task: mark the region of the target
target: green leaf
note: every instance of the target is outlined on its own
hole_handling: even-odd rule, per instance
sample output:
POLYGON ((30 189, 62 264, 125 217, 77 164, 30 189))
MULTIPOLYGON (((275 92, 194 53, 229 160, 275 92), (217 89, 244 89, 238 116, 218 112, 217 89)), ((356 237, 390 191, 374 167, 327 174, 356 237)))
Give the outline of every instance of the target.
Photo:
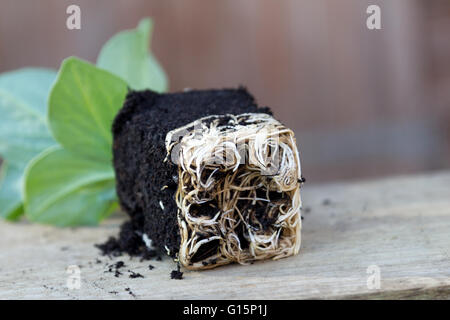
POLYGON ((112 37, 102 48, 97 60, 97 65, 101 68, 105 69, 117 75, 129 83, 131 88, 136 90, 151 89, 158 92, 163 92, 167 91, 168 85, 168 79, 163 69, 152 54, 149 51, 151 32, 153 28, 153 24, 152 20, 147 18, 140 21, 139 25, 136 29, 123 31, 112 37))
POLYGON ((56 75, 54 71, 45 69, 29 68, 6 73, 0 75, 0 155, 6 160, 2 165, 0 179, 0 216, 9 219, 15 219, 23 213, 21 190, 23 171, 29 161, 43 150, 55 144, 47 127, 46 112, 47 99, 48 93, 56 75))
POLYGON ((122 106, 127 90, 127 85, 124 81, 108 72, 76 58, 68 58, 63 62, 55 84, 50 92, 48 116, 50 128, 54 137, 62 145, 48 149, 32 160, 25 171, 24 204, 27 217, 32 221, 62 226, 94 225, 118 207, 115 189, 115 178, 112 166, 112 138, 111 127, 113 119, 122 106))
POLYGON ((112 159, 112 135, 111 128, 114 117, 122 106, 127 92, 127 84, 119 78, 106 71, 96 67, 87 62, 71 57, 63 62, 55 84, 50 93, 48 114, 50 128, 55 139, 66 149, 79 156, 98 160, 110 164, 112 159))
POLYGON ((26 215, 31 221, 61 226, 86 225, 95 225, 114 210, 117 206, 114 173, 112 167, 101 162, 82 157, 59 147, 52 147, 35 158, 27 168, 24 190, 25 208, 26 215))
POLYGON ((19 170, 16 168, 8 166, 10 164, 3 162, 1 169, 0 177, 1 181, 0 188, 0 203, 1 207, 0 210, 1 216, 8 219, 13 220, 19 217, 23 212, 21 189, 23 170, 19 170))

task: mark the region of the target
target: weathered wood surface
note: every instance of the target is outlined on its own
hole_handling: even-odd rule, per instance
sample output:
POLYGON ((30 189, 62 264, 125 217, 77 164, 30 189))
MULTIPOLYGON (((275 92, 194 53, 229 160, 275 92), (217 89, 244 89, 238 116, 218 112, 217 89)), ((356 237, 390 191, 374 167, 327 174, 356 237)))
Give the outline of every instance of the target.
POLYGON ((116 234, 123 217, 112 218, 97 228, 62 229, 25 223, 0 223, 0 299, 18 298, 23 299, 154 299, 166 298, 173 299, 197 298, 206 299, 247 299, 340 298, 450 298, 450 171, 427 175, 399 177, 367 182, 341 183, 317 186, 306 185, 303 194, 304 207, 303 242, 300 255, 278 261, 267 261, 248 266, 232 265, 202 272, 185 272, 183 280, 171 280, 169 275, 176 265, 170 260, 143 262, 125 257, 111 259, 100 256, 93 244, 104 241, 108 236, 116 234), (81 289, 69 290, 66 285, 68 275, 65 269, 70 265, 78 265, 81 269, 81 289), (379 266, 381 280, 379 289, 368 289, 368 266, 379 266), (106 271, 106 265, 120 260, 125 262, 124 274, 118 278, 106 271), (141 273, 145 278, 129 279, 127 269, 141 273), (136 297, 124 289, 129 287, 136 297), (154 266, 153 270, 148 269, 149 262, 154 266), (102 263, 95 262, 98 257, 102 263))

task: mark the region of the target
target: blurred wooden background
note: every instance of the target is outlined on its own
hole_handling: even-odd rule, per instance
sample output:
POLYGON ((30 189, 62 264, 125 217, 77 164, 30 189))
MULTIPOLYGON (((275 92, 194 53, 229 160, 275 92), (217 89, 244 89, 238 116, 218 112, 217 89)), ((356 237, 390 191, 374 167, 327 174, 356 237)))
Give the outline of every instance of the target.
POLYGON ((261 104, 271 106, 279 119, 295 130, 300 148, 304 174, 308 181, 338 180, 450 168, 450 0, 341 0, 235 0, 217 1, 195 0, 178 1, 174 0, 58 0, 0 0, 0 72, 27 66, 58 67, 63 58, 72 54, 94 62, 103 43, 118 30, 133 28, 143 16, 152 16, 156 24, 151 47, 169 75, 171 92, 185 88, 204 88, 246 85, 261 104), (71 4, 80 5, 82 15, 82 30, 66 30, 66 7, 71 4), (366 25, 366 8, 370 3, 381 6, 382 30, 367 30, 366 25))

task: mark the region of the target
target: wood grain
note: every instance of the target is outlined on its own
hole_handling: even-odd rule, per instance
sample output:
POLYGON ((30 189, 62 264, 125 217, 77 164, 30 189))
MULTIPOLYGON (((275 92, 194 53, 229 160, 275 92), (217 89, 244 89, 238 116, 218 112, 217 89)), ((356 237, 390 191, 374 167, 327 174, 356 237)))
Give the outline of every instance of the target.
POLYGON ((418 298, 449 299, 450 292, 450 171, 433 174, 392 178, 374 181, 330 184, 314 186, 306 185, 303 194, 304 205, 303 242, 300 255, 278 261, 269 261, 247 266, 232 265, 208 271, 184 272, 184 280, 170 280, 170 272, 176 265, 167 257, 161 261, 142 262, 124 257, 111 259, 100 256, 93 244, 104 241, 108 236, 116 234, 123 217, 115 217, 96 228, 61 229, 22 222, 14 224, 0 222, 0 299, 164 299, 262 299, 347 298, 351 299, 418 298), (81 289, 69 290, 66 285, 68 275, 65 269, 70 265, 78 265, 81 269, 81 289), (369 289, 367 285, 367 268, 372 265, 380 267, 381 289, 369 289), (116 278, 113 273, 106 272, 107 265, 120 260, 125 261, 124 274, 116 278), (127 270, 141 273, 145 278, 130 279, 127 270), (130 295, 126 288, 130 288, 135 296, 130 295), (156 267, 149 271, 149 263, 156 267))

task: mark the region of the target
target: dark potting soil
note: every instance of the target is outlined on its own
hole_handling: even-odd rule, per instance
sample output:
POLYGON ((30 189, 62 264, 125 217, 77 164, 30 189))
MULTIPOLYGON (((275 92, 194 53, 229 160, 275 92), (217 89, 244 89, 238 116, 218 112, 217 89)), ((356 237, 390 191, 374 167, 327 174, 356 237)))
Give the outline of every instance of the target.
MULTIPOLYGON (((210 90, 196 90, 178 93, 160 94, 150 91, 130 91, 122 108, 113 122, 113 161, 116 174, 116 187, 121 206, 130 216, 131 220, 123 224, 118 238, 109 238, 104 244, 97 245, 104 255, 119 256, 123 253, 148 259, 156 257, 160 259, 159 252, 147 248, 142 238, 143 232, 149 237, 156 249, 162 252, 170 251, 170 257, 175 257, 180 245, 180 237, 177 222, 177 208, 174 198, 177 186, 177 167, 170 160, 165 162, 166 152, 165 139, 168 132, 203 117, 210 115, 253 113, 271 113, 269 107, 259 108, 253 97, 243 88, 236 89, 210 90)), ((171 278, 182 279, 182 272, 178 270, 172 271, 171 278)))
POLYGON ((111 257, 116 257, 120 256, 125 253, 131 256, 137 256, 141 258, 141 261, 155 259, 153 258, 159 259, 162 253, 158 250, 152 249, 147 248, 142 240, 142 237, 137 234, 132 226, 132 222, 126 222, 121 226, 121 230, 118 237, 110 237, 105 243, 94 245, 100 250, 102 254, 111 257))
POLYGON ((135 271, 128 270, 129 274, 130 272, 129 278, 144 278, 144 276, 142 274, 134 272, 135 271))
POLYGON ((181 265, 177 264, 177 268, 176 270, 172 270, 171 273, 171 279, 175 279, 179 280, 183 279, 183 272, 180 271, 180 266, 181 265))
POLYGON ((123 261, 119 261, 115 263, 108 266, 108 270, 104 272, 114 273, 115 278, 116 277, 119 277, 123 273, 119 270, 125 266, 125 264, 123 261))
POLYGON ((136 298, 136 296, 130 288, 125 288, 125 291, 129 293, 132 297, 136 298))

